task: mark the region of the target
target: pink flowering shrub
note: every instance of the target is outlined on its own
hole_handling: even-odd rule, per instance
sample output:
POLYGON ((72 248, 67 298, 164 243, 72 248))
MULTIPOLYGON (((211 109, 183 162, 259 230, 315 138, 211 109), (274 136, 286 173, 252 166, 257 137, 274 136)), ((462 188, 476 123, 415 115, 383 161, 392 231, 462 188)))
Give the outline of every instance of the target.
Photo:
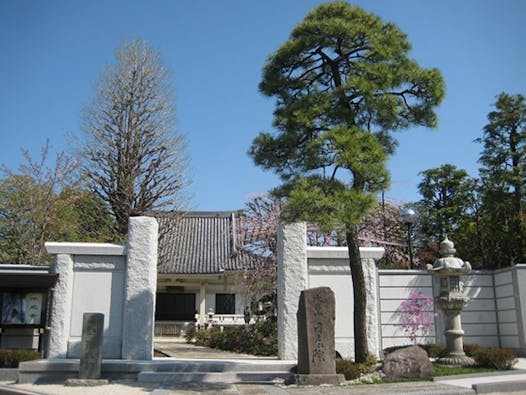
POLYGON ((432 310, 433 304, 433 298, 427 297, 420 291, 412 291, 408 299, 402 302, 399 309, 401 323, 396 325, 402 327, 403 329, 408 335, 412 342, 416 345, 420 337, 422 338, 426 336, 430 331, 434 322, 434 318, 437 314, 432 310))

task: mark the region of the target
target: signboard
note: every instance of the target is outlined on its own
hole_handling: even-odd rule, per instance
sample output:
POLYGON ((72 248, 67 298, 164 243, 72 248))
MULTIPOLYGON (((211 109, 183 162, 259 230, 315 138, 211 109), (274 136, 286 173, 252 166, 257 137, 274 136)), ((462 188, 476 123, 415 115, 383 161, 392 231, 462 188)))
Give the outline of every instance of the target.
POLYGON ((42 292, 29 292, 25 293, 21 292, 2 292, 1 311, 1 318, 0 325, 3 326, 15 325, 40 326, 43 324, 43 314, 45 307, 46 295, 42 292))

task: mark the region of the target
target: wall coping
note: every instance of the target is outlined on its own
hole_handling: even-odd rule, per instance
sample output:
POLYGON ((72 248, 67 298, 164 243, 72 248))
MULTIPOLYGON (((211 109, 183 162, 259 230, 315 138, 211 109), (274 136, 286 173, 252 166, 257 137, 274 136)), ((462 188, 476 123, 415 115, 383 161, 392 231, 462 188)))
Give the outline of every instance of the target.
POLYGON ((36 265, 16 264, 0 264, 0 273, 4 273, 13 272, 17 273, 24 272, 28 272, 49 273, 50 271, 50 266, 46 265, 36 265))
MULTIPOLYGON (((425 269, 384 269, 378 269, 379 274, 400 275, 405 275, 409 274, 414 275, 430 275, 432 274, 425 269)), ((513 267, 509 267, 500 269, 492 270, 472 270, 471 272, 460 275, 463 277, 468 277, 474 275, 494 275, 503 272, 509 271, 513 269, 513 267)), ((526 269, 526 265, 516 265, 518 269, 526 269)))
POLYGON ((378 272, 381 276, 386 274, 391 275, 432 275, 425 269, 379 269, 378 272))
MULTIPOLYGON (((348 259, 348 251, 347 247, 323 247, 307 246, 307 257, 317 259, 327 258, 332 259, 348 259)), ((385 250, 381 247, 360 247, 360 253, 362 259, 380 259, 384 254, 385 250)))
POLYGON ((127 254, 127 245, 123 244, 99 243, 87 243, 65 242, 46 242, 45 245, 48 253, 56 255, 60 254, 79 255, 105 255, 122 256, 127 254))

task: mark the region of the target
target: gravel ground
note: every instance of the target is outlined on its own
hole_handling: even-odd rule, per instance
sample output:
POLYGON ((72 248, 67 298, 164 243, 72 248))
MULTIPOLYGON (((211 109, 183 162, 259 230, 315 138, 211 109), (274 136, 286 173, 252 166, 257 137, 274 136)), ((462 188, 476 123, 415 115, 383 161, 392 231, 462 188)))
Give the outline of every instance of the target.
POLYGON ((289 394, 294 395, 312 394, 341 395, 349 394, 356 395, 416 394, 430 394, 455 395, 474 394, 474 390, 429 382, 420 382, 372 385, 347 386, 285 387, 270 385, 246 384, 207 384, 185 385, 180 387, 160 388, 154 384, 150 386, 146 385, 139 385, 138 382, 122 380, 105 385, 94 387, 70 387, 54 384, 41 384, 37 385, 8 383, 4 382, 0 384, 9 384, 9 388, 28 391, 28 393, 34 393, 52 395, 80 394, 93 395, 137 395, 141 394, 164 395, 183 394, 188 395, 201 394, 234 395, 238 394, 245 395, 285 395, 289 394))

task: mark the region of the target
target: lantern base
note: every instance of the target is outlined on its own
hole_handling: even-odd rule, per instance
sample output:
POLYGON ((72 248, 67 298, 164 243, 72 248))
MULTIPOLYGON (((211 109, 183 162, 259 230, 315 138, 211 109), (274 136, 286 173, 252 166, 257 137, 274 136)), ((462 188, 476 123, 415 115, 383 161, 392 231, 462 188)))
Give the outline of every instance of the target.
POLYGON ((440 364, 446 365, 457 366, 472 366, 476 365, 476 363, 474 359, 468 356, 464 355, 463 356, 459 355, 449 355, 438 359, 436 362, 440 364))

